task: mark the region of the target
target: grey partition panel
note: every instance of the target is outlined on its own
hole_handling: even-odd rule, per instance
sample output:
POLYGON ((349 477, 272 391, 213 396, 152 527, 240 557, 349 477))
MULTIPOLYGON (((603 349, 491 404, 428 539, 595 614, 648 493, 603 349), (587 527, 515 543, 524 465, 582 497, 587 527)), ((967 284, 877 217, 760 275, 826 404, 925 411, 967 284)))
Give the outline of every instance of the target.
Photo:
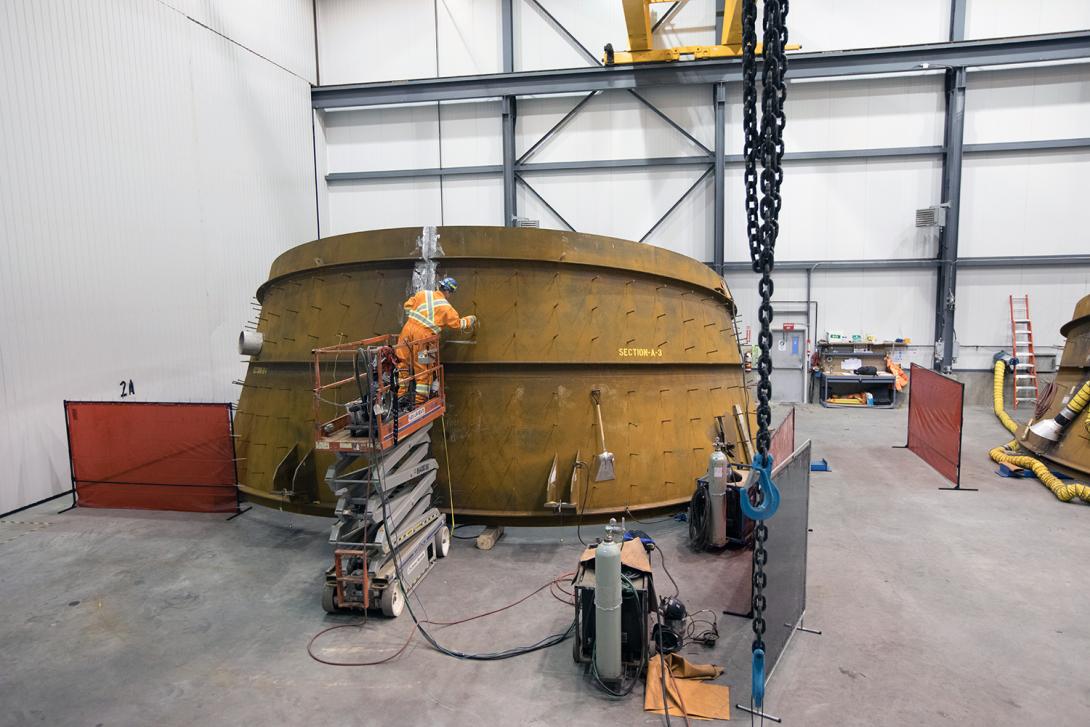
POLYGON ((769 532, 766 544, 768 559, 765 569, 768 579, 764 592, 767 597, 765 645, 767 673, 771 674, 796 627, 801 621, 806 605, 806 584, 808 517, 811 443, 808 439, 791 456, 774 468, 773 480, 782 495, 778 511, 767 523, 769 532))

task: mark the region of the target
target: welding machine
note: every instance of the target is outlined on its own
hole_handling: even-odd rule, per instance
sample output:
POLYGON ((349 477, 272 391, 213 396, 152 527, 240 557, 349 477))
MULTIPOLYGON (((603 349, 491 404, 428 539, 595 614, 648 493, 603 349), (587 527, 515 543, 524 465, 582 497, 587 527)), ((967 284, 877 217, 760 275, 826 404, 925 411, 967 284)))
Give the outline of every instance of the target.
MULTIPOLYGON (((622 566, 623 577, 632 585, 630 590, 626 584, 621 601, 621 660, 624 672, 639 674, 645 666, 648 650, 649 616, 655 602, 653 579, 650 574, 622 566)), ((592 565, 593 561, 580 563, 574 580, 575 596, 576 627, 573 648, 573 657, 576 663, 590 664, 594 657, 596 634, 595 600, 596 574, 592 565)))

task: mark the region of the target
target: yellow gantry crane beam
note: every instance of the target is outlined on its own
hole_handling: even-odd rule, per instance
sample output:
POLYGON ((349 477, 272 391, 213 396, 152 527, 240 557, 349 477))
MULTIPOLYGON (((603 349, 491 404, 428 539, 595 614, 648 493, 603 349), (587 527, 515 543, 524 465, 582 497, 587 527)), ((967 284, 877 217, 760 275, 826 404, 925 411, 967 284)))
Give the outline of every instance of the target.
MULTIPOLYGON (((727 57, 740 57, 742 53, 742 25, 741 20, 742 0, 724 0, 724 21, 719 45, 703 46, 680 46, 656 50, 653 45, 650 5, 657 3, 675 2, 684 0, 621 0, 624 12, 629 41, 629 51, 613 51, 612 46, 607 46, 603 61, 607 64, 621 64, 686 60, 727 57)), ((802 47, 796 44, 787 44, 786 50, 796 50, 802 47)), ((761 52, 761 44, 757 45, 757 53, 761 52)))

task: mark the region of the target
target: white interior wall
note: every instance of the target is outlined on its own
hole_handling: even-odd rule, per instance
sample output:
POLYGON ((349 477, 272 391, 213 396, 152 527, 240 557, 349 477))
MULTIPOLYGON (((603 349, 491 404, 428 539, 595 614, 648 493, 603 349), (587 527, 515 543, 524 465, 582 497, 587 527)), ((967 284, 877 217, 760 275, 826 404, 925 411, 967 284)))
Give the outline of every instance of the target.
MULTIPOLYGON (((787 110, 790 115, 784 130, 785 147, 791 152, 886 148, 941 145, 943 140, 944 114, 943 79, 941 73, 909 76, 856 78, 834 81, 795 80, 787 84, 787 110)), ((727 127, 727 154, 741 154, 743 145, 742 126, 742 104, 740 84, 730 84, 728 88, 727 127)))
MULTIPOLYGON (((497 72, 502 70, 499 0, 401 0, 395 4, 384 0, 317 0, 319 62, 322 85, 497 72)), ((835 3, 795 2, 790 9, 790 41, 809 51, 861 48, 945 41, 949 32, 949 0, 892 0, 878 4, 870 0, 839 0, 835 3)), ((585 54, 557 30, 552 21, 531 0, 515 0, 513 10, 515 70, 582 67, 591 63, 585 54)), ((537 0, 595 58, 600 58, 607 42, 622 50, 628 46, 622 6, 619 0, 537 0)), ((687 0, 655 34, 656 47, 715 44, 715 0, 687 0)), ((1064 15, 1047 8, 1047 0, 1039 0, 1035 11, 1046 25, 1060 23, 1064 15)), ((651 7, 653 22, 671 7, 665 3, 651 7)), ((1070 15, 1072 27, 1087 27, 1075 21, 1086 12, 1080 8, 1070 15)), ((1065 4, 1076 4, 1080 0, 1065 0, 1065 4)), ((1037 32, 1016 30, 1007 34, 1037 32)), ((973 0, 977 5, 993 0, 973 0)), ((1016 0, 1002 0, 1013 6, 1016 0)))
MULTIPOLYGON (((811 299, 819 304, 811 310, 811 326, 815 326, 808 339, 821 338, 829 330, 875 336, 881 340, 909 339, 911 344, 905 363, 929 364, 931 360, 930 346, 934 327, 933 313, 937 279, 933 271, 920 269, 856 271, 824 271, 819 267, 811 273, 811 299)), ((741 333, 750 326, 756 341, 758 298, 756 273, 746 272, 729 272, 725 277, 738 307, 741 333)), ((777 271, 774 280, 774 301, 806 301, 806 271, 777 271)), ((801 328, 806 320, 805 305, 774 304, 774 328, 791 321, 801 328)))
POLYGON ((1090 138, 1090 65, 1082 63, 1015 68, 1004 71, 982 70, 971 72, 966 91, 965 140, 967 144, 1023 140, 1090 138))
POLYGON ((966 25, 966 38, 971 39, 1062 32, 1090 28, 1090 4, 1084 0, 967 0, 966 25))
POLYGON ((133 379, 137 401, 234 401, 238 389, 230 383, 245 371, 235 349, 239 328, 251 315, 249 301, 276 254, 315 235, 315 195, 306 57, 314 51, 309 1, 283 3, 275 22, 266 17, 261 3, 195 3, 195 14, 224 34, 243 27, 261 38, 261 56, 224 37, 198 24, 171 6, 155 1, 14 0, 0 5, 0 87, 5 89, 4 111, 0 116, 0 237, 4 241, 0 277, 0 453, 8 474, 0 488, 0 513, 69 489, 70 485, 62 399, 118 400, 121 380, 133 379))
MULTIPOLYGON (((780 216, 781 231, 777 247, 777 257, 784 260, 851 260, 934 257, 937 252, 936 238, 929 230, 914 227, 914 210, 936 203, 940 195, 941 163, 935 159, 893 159, 873 158, 845 160, 785 163, 782 190, 784 203, 780 216)), ((733 168, 728 177, 726 188, 727 202, 726 259, 732 261, 748 259, 748 245, 743 214, 744 187, 739 168, 733 168)))
POLYGON ((314 20, 315 4, 310 0, 284 0, 271 7, 267 0, 158 0, 164 4, 177 10, 193 20, 279 65, 311 83, 317 83, 314 20))
MULTIPOLYGON (((938 251, 934 234, 914 227, 914 210, 940 201, 941 164, 938 156, 788 163, 779 256, 786 260, 933 257, 938 251)), ((408 0, 396 14, 371 1, 318 0, 323 84, 429 76, 441 75, 500 71, 499 0, 408 0), (412 35, 395 53, 385 45, 412 35)), ((1084 151, 971 154, 964 163, 961 256, 1082 253, 1090 249, 1090 207, 1076 199, 1090 170, 1090 154, 1084 151)), ((786 149, 808 151, 942 145, 944 106, 942 74, 789 83, 786 149)), ((1085 64, 970 72, 966 114, 966 143, 1090 137, 1090 77, 1085 64)), ((639 238, 703 170, 702 166, 525 174, 527 179, 577 230, 639 238)), ((331 185, 330 232, 435 221, 501 224, 502 188, 498 174, 467 177, 331 185)), ((821 326, 929 342, 934 332, 935 270, 814 273, 813 294, 825 308, 821 326)), ((901 0, 878 4, 864 0, 842 0, 836 3, 793 3, 790 38, 812 51, 942 41, 949 36, 949 0, 901 0)), ((529 161, 540 162, 692 155, 700 150, 624 91, 599 94, 529 161)), ((439 134, 433 106, 417 111, 358 111, 366 135, 335 135, 325 155, 332 170, 436 166, 439 134), (382 129, 384 115, 410 120, 382 129)), ((968 38, 1073 30, 1090 26, 1090 5, 1080 1, 968 0, 968 38)), ((485 103, 443 106, 442 163, 447 166, 500 163, 499 114, 485 103)), ((514 0, 515 70, 585 66, 591 62, 528 0, 514 0)), ((595 56, 607 41, 623 47, 625 33, 620 2, 587 3, 580 0, 541 0, 542 5, 595 56)), ((710 261, 711 179, 707 179, 651 235, 648 242, 710 261)), ((959 276, 958 333, 965 346, 958 366, 981 367, 969 350, 978 330, 1003 336, 1006 313, 979 284, 997 271, 965 270, 959 276)), ((662 111, 710 148, 714 137, 714 118, 708 86, 642 89, 662 111)), ((577 95, 518 99, 517 154, 521 154, 583 97, 577 95)), ((656 36, 661 45, 714 42, 713 0, 689 0, 656 36)), ((728 163, 726 260, 745 260, 747 252, 741 217, 741 167, 728 163)), ((565 226, 529 191, 517 185, 518 213, 560 230, 565 226)), ((739 86, 728 86, 727 153, 741 153, 739 86)), ((1046 276, 1027 270, 1018 281, 1034 299, 1053 300, 1046 276)), ((1067 316, 1082 278, 1075 274, 1062 309, 1067 316)), ((732 275, 741 300, 752 293, 752 281, 732 275)), ((780 287, 797 285, 804 275, 784 272, 780 287)), ((1037 329, 1057 326, 1043 318, 1037 329)), ((329 121, 343 112, 321 114, 329 121)))
MULTIPOLYGON (((537 150, 528 162, 545 162, 690 156, 708 153, 679 132, 633 95, 624 91, 600 93, 588 101, 564 127, 537 150)), ((641 94, 709 149, 714 144, 714 113, 711 108, 711 88, 704 86, 686 86, 670 88, 651 88, 641 94)), ((516 154, 520 156, 584 97, 571 96, 526 98, 518 100, 518 121, 516 127, 516 154)))

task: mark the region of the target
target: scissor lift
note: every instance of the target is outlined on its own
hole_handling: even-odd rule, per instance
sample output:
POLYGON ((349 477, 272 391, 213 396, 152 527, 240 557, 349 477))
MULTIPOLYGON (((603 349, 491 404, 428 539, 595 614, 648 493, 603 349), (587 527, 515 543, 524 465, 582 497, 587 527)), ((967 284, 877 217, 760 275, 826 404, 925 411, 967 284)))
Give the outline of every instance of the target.
POLYGON ((326 483, 338 499, 330 540, 334 548, 334 563, 326 572, 322 603, 328 613, 379 607, 387 617, 401 614, 405 598, 449 549, 451 534, 440 512, 432 505, 432 490, 439 465, 429 454, 431 424, 445 412, 445 393, 437 336, 418 341, 400 351, 412 361, 409 399, 398 400, 396 341, 393 336, 382 336, 314 350, 316 450, 335 453, 335 459, 326 472, 326 483), (435 381, 430 397, 420 403, 415 402, 415 381, 435 381), (344 412, 327 421, 322 418, 331 406, 344 412), (337 379, 338 370, 350 364, 353 375, 337 379), (328 373, 332 365, 331 381, 323 381, 323 369, 328 373))

